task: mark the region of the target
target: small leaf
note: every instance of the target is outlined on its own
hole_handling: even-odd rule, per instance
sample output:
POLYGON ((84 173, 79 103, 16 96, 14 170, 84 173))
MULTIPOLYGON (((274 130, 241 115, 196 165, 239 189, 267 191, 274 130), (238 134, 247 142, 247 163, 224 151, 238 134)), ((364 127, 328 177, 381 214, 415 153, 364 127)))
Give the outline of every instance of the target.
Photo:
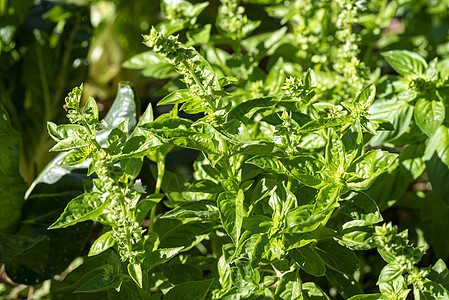
POLYGON ((169 260, 179 253, 184 247, 177 247, 173 248, 165 248, 156 250, 152 252, 146 254, 143 263, 143 271, 146 272, 150 271, 153 268, 168 261, 169 260))
POLYGON ((94 120, 98 120, 99 116, 99 113, 97 104, 95 100, 91 97, 89 97, 84 107, 82 112, 86 119, 90 120, 88 121, 94 120))
POLYGON ((190 91, 186 89, 182 89, 180 90, 176 90, 172 92, 159 101, 157 105, 159 106, 162 105, 169 105, 186 102, 187 102, 196 98, 195 97, 191 95, 190 91))
POLYGON ((90 248, 88 255, 89 256, 93 256, 101 253, 113 246, 114 246, 116 242, 114 238, 111 236, 112 230, 106 232, 99 237, 95 240, 90 248))
POLYGON ((276 288, 275 295, 275 299, 284 300, 297 300, 301 299, 301 280, 296 271, 291 271, 293 272, 288 272, 283 274, 276 288))
POLYGON ((268 90, 270 95, 279 93, 280 90, 284 82, 286 77, 284 69, 284 61, 282 57, 280 57, 272 67, 271 67, 269 72, 266 77, 264 87, 269 89, 268 90))
POLYGON ((142 288, 142 272, 141 265, 136 263, 128 263, 127 270, 128 268, 128 273, 130 276, 139 287, 142 288))
POLYGON ((374 100, 375 99, 376 89, 375 85, 371 83, 363 88, 357 95, 353 101, 353 105, 354 103, 358 103, 363 107, 361 108, 366 109, 370 107, 374 100))

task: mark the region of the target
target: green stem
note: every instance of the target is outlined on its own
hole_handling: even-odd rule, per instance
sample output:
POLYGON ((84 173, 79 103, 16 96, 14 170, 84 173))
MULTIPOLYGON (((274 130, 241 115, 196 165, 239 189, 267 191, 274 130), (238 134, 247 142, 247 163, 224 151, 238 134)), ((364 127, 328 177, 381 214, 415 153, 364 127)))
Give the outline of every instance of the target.
MULTIPOLYGON (((157 172, 158 172, 156 184, 155 189, 155 194, 161 193, 160 192, 163 178, 165 171, 165 156, 163 155, 159 155, 157 165, 157 172)), ((154 206, 151 211, 149 220, 149 224, 148 231, 151 232, 153 231, 154 217, 155 219, 156 210, 156 206, 154 206)))

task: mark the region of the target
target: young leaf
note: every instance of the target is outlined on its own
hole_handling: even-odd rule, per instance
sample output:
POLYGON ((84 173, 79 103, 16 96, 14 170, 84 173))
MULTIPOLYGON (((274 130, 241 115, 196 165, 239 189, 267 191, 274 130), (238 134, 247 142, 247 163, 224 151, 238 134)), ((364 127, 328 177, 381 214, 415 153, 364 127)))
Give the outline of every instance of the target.
POLYGON ((179 253, 183 248, 184 247, 177 247, 173 248, 165 248, 156 250, 150 253, 147 253, 144 259, 143 264, 143 271, 146 272, 150 271, 153 268, 168 261, 169 260, 179 253))
POLYGON ((99 237, 95 240, 90 248, 88 255, 89 256, 93 256, 101 253, 113 246, 114 246, 116 242, 114 238, 111 235, 112 231, 111 230, 106 232, 99 237))
POLYGON ((191 95, 190 91, 186 89, 181 89, 183 90, 178 90, 174 91, 166 96, 156 104, 159 106, 162 105, 170 105, 174 104, 187 102, 194 99, 195 97, 191 95))
POLYGON ((368 109, 374 101, 376 93, 376 88, 374 84, 369 84, 362 89, 353 100, 353 104, 358 103, 362 106, 363 109, 368 109))
POLYGON ((142 277, 143 277, 142 273, 141 264, 135 263, 128 263, 127 270, 128 268, 128 273, 130 276, 139 287, 142 288, 142 277))

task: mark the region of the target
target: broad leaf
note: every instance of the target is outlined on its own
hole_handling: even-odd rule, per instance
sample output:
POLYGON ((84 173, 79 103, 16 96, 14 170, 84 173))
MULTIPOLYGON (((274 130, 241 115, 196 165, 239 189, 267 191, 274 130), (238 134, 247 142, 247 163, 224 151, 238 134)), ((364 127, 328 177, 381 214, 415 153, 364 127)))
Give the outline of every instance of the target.
POLYGON ((393 50, 391 51, 383 52, 382 55, 386 60, 399 74, 404 76, 407 75, 422 75, 427 67, 427 63, 419 54, 406 50, 393 50))
POLYGON ((309 274, 314 276, 319 277, 323 276, 326 272, 326 268, 324 263, 318 254, 314 250, 311 246, 305 246, 303 247, 294 249, 289 251, 289 254, 292 258, 298 265, 302 269, 309 274))
POLYGON ((358 269, 359 261, 357 257, 354 252, 340 245, 332 239, 323 239, 318 242, 315 248, 316 252, 322 259, 327 266, 339 272, 351 275, 358 269))
POLYGON ((425 160, 427 173, 433 189, 440 198, 440 199, 449 204, 449 185, 447 184, 449 179, 449 129, 443 125, 439 127, 435 133, 430 139, 426 147, 425 154, 423 158, 425 160))
POLYGON ((445 116, 445 111, 444 104, 439 101, 435 100, 428 100, 424 98, 419 98, 416 103, 414 113, 415 120, 420 129, 429 137, 433 135, 436 131, 439 126, 443 123, 445 116))
POLYGON ((104 209, 109 205, 110 201, 111 200, 103 202, 101 198, 101 194, 96 192, 91 193, 85 193, 71 200, 61 215, 56 222, 51 225, 48 229, 64 228, 75 224, 81 222, 89 220, 93 220, 102 214, 104 209))
POLYGON ((26 188, 26 184, 20 175, 19 170, 20 151, 22 144, 20 134, 13 130, 10 124, 9 117, 1 102, 0 105, 0 138, 2 141, 0 144, 0 184, 0 232, 12 232, 21 215, 21 209, 26 188))
POLYGON ((243 208, 244 195, 242 190, 239 190, 238 193, 229 192, 225 192, 220 194, 217 200, 217 205, 220 213, 220 217, 223 223, 223 227, 231 238, 234 244, 238 246, 239 240, 240 235, 243 222, 243 217, 244 213, 243 208))
POLYGON ((177 285, 170 289, 164 296, 164 300, 178 300, 182 299, 201 300, 205 299, 212 284, 214 280, 209 278, 208 280, 187 282, 177 285))

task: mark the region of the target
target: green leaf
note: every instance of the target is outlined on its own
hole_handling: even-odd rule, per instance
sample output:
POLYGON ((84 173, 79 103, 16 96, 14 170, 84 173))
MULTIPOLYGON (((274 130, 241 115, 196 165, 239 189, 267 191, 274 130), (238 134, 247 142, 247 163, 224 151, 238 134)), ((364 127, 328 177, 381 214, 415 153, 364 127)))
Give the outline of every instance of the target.
POLYGON ((385 59, 399 74, 404 76, 407 75, 423 75, 427 67, 427 63, 419 54, 406 50, 393 50, 392 51, 388 51, 381 53, 381 54, 385 59))
POLYGON ((117 289, 119 288, 123 281, 124 277, 123 274, 112 278, 105 273, 100 273, 91 278, 80 287, 73 293, 91 293, 105 291, 112 288, 117 289))
POLYGON ((32 248, 41 241, 46 238, 45 236, 35 237, 31 237, 33 238, 23 236, 0 234, 0 264, 3 264, 12 258, 32 248))
POLYGON ((326 145, 326 162, 329 167, 329 169, 333 170, 337 170, 342 169, 345 164, 345 149, 343 143, 337 134, 333 129, 329 129, 329 136, 328 141, 326 145))
MULTIPOLYGON (((407 285, 406 281, 403 276, 399 274, 399 275, 395 274, 390 280, 386 280, 387 277, 391 275, 391 273, 384 277, 384 272, 388 266, 388 264, 381 272, 378 283, 380 292, 388 299, 406 299, 411 289, 407 289, 407 285), (385 280, 383 279, 380 278, 385 278, 385 280)), ((388 270, 391 271, 393 270, 388 270)))
POLYGON ((348 188, 354 190, 358 191, 368 189, 378 176, 387 171, 393 163, 398 156, 397 154, 391 153, 377 149, 379 150, 370 151, 361 156, 350 165, 347 170, 351 175, 350 179, 347 180, 346 184, 348 188))
POLYGON ((201 281, 196 281, 186 282, 175 286, 168 291, 164 296, 164 300, 200 300, 205 299, 214 280, 213 278, 207 280, 201 281))
POLYGON ((217 206, 220 213, 220 217, 222 221, 223 227, 231 238, 235 245, 239 245, 239 239, 243 222, 244 210, 243 206, 244 196, 243 190, 239 190, 238 193, 230 192, 224 192, 219 195, 217 201, 217 206))
POLYGON ((253 155, 269 155, 272 151, 274 147, 274 143, 260 142, 256 142, 248 144, 244 144, 234 153, 253 155))
POLYGON ((51 122, 47 122, 47 129, 50 136, 57 142, 58 142, 74 135, 76 135, 76 132, 83 131, 84 133, 84 129, 85 128, 80 125, 72 124, 67 124, 57 125, 51 122))
MULTIPOLYGON (((325 168, 325 164, 321 158, 316 156, 298 156, 296 157, 281 159, 282 164, 279 164, 282 166, 300 182, 308 186, 318 189, 326 184, 325 180, 320 172, 325 168)), ((278 172, 285 175, 285 170, 284 173, 278 172)))
POLYGON ((159 101, 157 105, 159 106, 162 105, 171 105, 179 103, 187 102, 191 100, 195 99, 195 97, 191 95, 190 91, 186 89, 182 89, 180 90, 176 90, 172 92, 159 101))
POLYGON ((316 283, 312 282, 307 282, 302 284, 302 292, 303 296, 305 299, 316 300, 330 300, 329 296, 325 293, 322 290, 316 283))
POLYGON ((93 120, 98 120, 99 117, 99 113, 97 104, 95 100, 91 97, 89 97, 84 107, 82 112, 86 119, 90 121, 93 120))
POLYGON ((374 233, 374 229, 371 223, 361 220, 355 220, 353 221, 347 222, 339 229, 337 237, 340 242, 341 243, 350 249, 355 250, 368 250, 374 247, 373 239, 374 233))
POLYGON ((399 264, 395 262, 392 262, 388 264, 382 269, 378 282, 381 283, 387 283, 387 284, 401 276, 403 269, 399 264))
POLYGON ((326 272, 326 277, 329 281, 332 286, 335 287, 341 296, 346 299, 350 298, 352 296, 359 294, 363 294, 363 291, 358 282, 354 278, 354 276, 341 273, 328 268, 326 272))
POLYGON ((92 256, 97 255, 105 251, 111 247, 115 245, 116 241, 115 240, 112 236, 112 230, 106 232, 96 239, 92 244, 89 251, 88 256, 92 256))
POLYGON ((133 130, 137 123, 137 118, 139 114, 140 103, 135 95, 134 88, 129 82, 120 82, 118 86, 116 97, 112 105, 108 111, 104 119, 105 122, 109 128, 114 128, 118 127, 120 123, 127 119, 130 121, 128 126, 129 130, 133 130))
POLYGON ((190 217, 211 218, 218 217, 219 214, 216 206, 216 202, 211 200, 201 200, 198 201, 183 203, 177 207, 165 213, 161 218, 176 218, 180 217, 185 218, 190 217))
POLYGON ((141 265, 137 263, 128 263, 127 270, 128 268, 128 273, 130 276, 139 287, 142 288, 142 276, 143 278, 142 272, 141 265))
POLYGON ((369 195, 362 193, 351 193, 347 200, 343 202, 342 208, 342 212, 346 214, 356 220, 363 220, 369 223, 374 224, 381 222, 383 218, 378 207, 376 203, 369 195))
POLYGON ((122 67, 130 69, 144 69, 152 65, 163 63, 167 63, 166 59, 163 57, 157 54, 152 51, 147 51, 138 54, 130 58, 124 62, 123 61, 122 67))
POLYGON ((354 274, 354 273, 358 268, 359 261, 357 257, 354 252, 340 245, 332 239, 321 239, 317 244, 315 248, 316 252, 322 259, 326 265, 336 271, 350 275, 354 274))
POLYGON ((292 272, 287 272, 283 274, 276 288, 275 293, 275 300, 297 300, 301 299, 301 280, 296 271, 290 271, 292 272))
POLYGON ((376 93, 376 88, 374 84, 369 84, 362 89, 353 100, 353 104, 357 103, 361 105, 363 109, 368 109, 374 101, 376 93))
POLYGON ((303 247, 290 250, 289 253, 290 257, 297 263, 299 267, 309 274, 314 276, 319 277, 323 276, 326 272, 326 268, 324 263, 320 257, 313 249, 313 248, 307 245, 303 247))
POLYGON ((90 153, 85 153, 84 151, 80 151, 76 150, 68 153, 65 155, 60 165, 61 167, 66 166, 71 166, 80 164, 86 160, 88 158, 89 154, 90 153))
POLYGON ((146 254, 143 263, 143 271, 146 272, 150 271, 153 268, 168 261, 169 260, 179 253, 184 247, 177 247, 173 248, 162 248, 146 254))
POLYGON ((424 98, 420 98, 415 102, 415 107, 414 114, 415 120, 420 129, 429 137, 433 135, 436 131, 438 127, 442 124, 445 118, 445 109, 444 105, 440 101, 434 100, 428 100, 424 98))
POLYGON ((2 104, 0 102, 0 138, 2 142, 0 144, 0 184, 0 232, 11 232, 14 228, 20 218, 23 201, 26 188, 26 184, 20 175, 19 170, 20 153, 22 145, 20 134, 12 129, 8 115, 2 104))
POLYGON ((270 108, 276 105, 277 101, 271 97, 267 97, 263 98, 259 98, 246 101, 239 104, 230 110, 227 116, 227 122, 230 122, 232 120, 238 120, 244 124, 246 124, 248 121, 257 111, 270 108))
POLYGON ((442 259, 439 259, 430 270, 430 274, 428 276, 429 279, 442 285, 445 289, 449 291, 449 271, 444 262, 442 259))
POLYGON ((167 63, 158 63, 160 64, 155 64, 148 66, 141 72, 141 76, 145 78, 146 79, 164 79, 172 77, 178 75, 178 74, 171 64, 167 63))
POLYGON ((446 126, 442 125, 437 130, 433 136, 429 139, 423 159, 425 161, 427 173, 433 189, 438 196, 442 200, 447 204, 449 204, 449 185, 447 184, 449 179, 449 130, 446 126))
POLYGON ((110 201, 102 202, 100 193, 95 192, 91 193, 85 193, 71 200, 57 221, 47 228, 50 229, 65 228, 77 223, 89 220, 93 220, 102 214, 104 209, 108 206, 110 201))
POLYGON ((284 61, 282 57, 280 57, 272 67, 271 67, 269 72, 266 77, 264 87, 268 89, 270 95, 279 93, 284 82, 286 77, 284 69, 284 61))
POLYGON ((271 157, 267 157, 255 156, 245 161, 245 163, 251 164, 256 166, 270 173, 281 174, 287 174, 288 172, 286 168, 284 166, 279 160, 279 159, 273 156, 271 157))
POLYGON ((160 243, 159 247, 166 248, 184 247, 184 251, 186 251, 199 243, 210 234, 214 227, 213 223, 202 221, 193 221, 182 223, 181 221, 174 219, 158 219, 154 225, 155 232, 160 236, 160 243))
POLYGON ((348 299, 349 300, 386 300, 388 299, 384 296, 380 294, 366 294, 362 295, 356 295, 348 299))
POLYGON ((382 145, 387 142, 389 142, 399 137, 405 133, 410 129, 411 122, 413 118, 414 107, 406 101, 400 101, 396 99, 379 99, 372 104, 369 110, 370 114, 373 119, 383 119, 389 121, 395 129, 391 131, 383 131, 379 133, 370 140, 370 145, 375 146, 382 145))
POLYGON ((138 203, 136 207, 136 215, 135 219, 137 223, 141 224, 144 220, 150 210, 155 206, 163 199, 164 195, 159 193, 160 194, 152 194, 148 196, 140 201, 138 203))
POLYGON ((50 149, 50 151, 61 151, 59 152, 82 148, 90 145, 91 142, 88 140, 80 138, 79 136, 75 134, 65 139, 58 142, 55 146, 50 149))

